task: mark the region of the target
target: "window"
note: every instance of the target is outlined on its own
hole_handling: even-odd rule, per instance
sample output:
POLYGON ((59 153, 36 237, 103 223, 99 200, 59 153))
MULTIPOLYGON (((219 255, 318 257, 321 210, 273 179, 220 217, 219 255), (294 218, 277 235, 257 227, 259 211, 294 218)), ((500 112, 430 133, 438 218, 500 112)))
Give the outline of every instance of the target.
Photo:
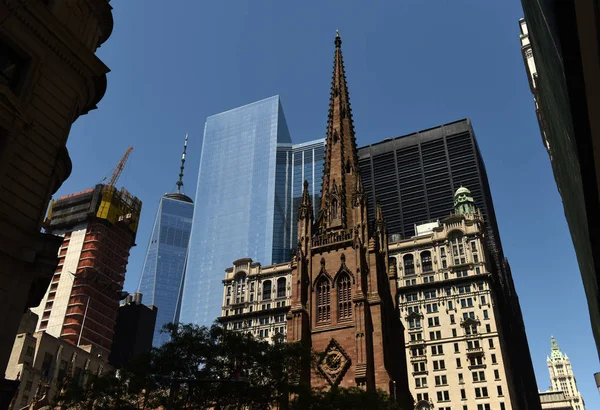
POLYGON ((480 267, 476 267, 476 268, 475 270, 477 275, 479 275, 481 272, 480 267))
POLYGON ((505 405, 502 401, 500 404, 500 410, 505 410, 505 405))
POLYGON ((414 317, 410 319, 409 320, 409 328, 412 329, 417 329, 421 327, 421 322, 420 318, 416 318, 414 317))
POLYGON ((415 378, 415 385, 417 388, 422 387, 427 387, 427 381, 426 377, 419 377, 415 378))
POLYGON ((462 285, 457 287, 458 289, 458 293, 461 294, 472 292, 471 291, 470 285, 462 285))
POLYGON ((489 345, 489 346, 492 350, 494 347, 494 343, 493 339, 488 339, 489 345))
POLYGON ((437 293, 436 290, 433 290, 429 291, 425 291, 424 294, 425 299, 427 300, 436 298, 437 293))
POLYGON ((330 284, 328 280, 324 277, 319 280, 317 287, 317 322, 326 322, 330 321, 331 317, 330 296, 330 284))
POLYGON ((464 384, 464 380, 463 375, 462 373, 458 373, 459 384, 464 384))
POLYGON ((416 372, 422 372, 426 371, 426 369, 425 362, 417 362, 413 363, 413 371, 416 372))
POLYGON ((430 327, 439 326, 440 324, 439 317, 435 316, 437 317, 432 317, 428 318, 428 326, 430 327))
MULTIPOLYGON (((478 404, 477 406, 477 410, 490 410, 490 404, 486 404, 488 403, 484 404, 478 404)), ((503 403, 501 403, 501 409, 503 409, 503 403)))
POLYGON ((446 252, 445 247, 441 247, 440 250, 440 255, 441 257, 445 257, 446 256, 446 252))
POLYGON ((480 301, 482 305, 488 304, 487 303, 486 297, 487 296, 484 295, 480 296, 480 301))
POLYGON ((461 399, 464 400, 466 399, 466 393, 465 389, 461 389, 461 399))
POLYGON ((432 260, 430 251, 425 251, 421 253, 421 260, 422 268, 423 272, 429 272, 433 271, 432 260))
POLYGON ((475 313, 473 312, 463 312, 463 320, 469 319, 467 318, 475 319, 475 313))
POLYGON ((286 278, 279 278, 277 281, 277 298, 284 297, 286 296, 286 287, 287 283, 286 282, 286 278))
POLYGON ((436 303, 432 303, 430 304, 426 304, 426 312, 429 313, 437 313, 438 311, 438 304, 436 303))
MULTIPOLYGON (((442 268, 445 269, 447 268, 447 263, 446 259, 442 259, 442 268)), ((446 278, 447 280, 447 277, 446 278)))
POLYGON ((495 354, 491 354, 492 364, 497 364, 496 354, 495 356, 495 354))
POLYGON ((420 400, 429 401, 429 398, 428 393, 418 393, 417 396, 417 401, 422 401, 420 400))
POLYGON ((483 371, 474 371, 476 372, 472 372, 473 382, 478 382, 485 381, 485 372, 483 371))
POLYGON ((406 300, 407 302, 418 301, 418 295, 417 293, 413 293, 411 294, 407 294, 406 296, 406 300))
POLYGON ((437 395, 438 402, 449 401, 449 391, 439 391, 438 390, 437 395))
POLYGON ((495 380, 499 380, 500 379, 499 370, 495 369, 494 372, 494 374, 495 380))
POLYGON ((453 314, 450 314, 450 322, 451 324, 455 324, 455 318, 453 314))
POLYGON ((411 275, 415 273, 414 263, 414 259, 413 255, 409 254, 403 257, 404 265, 404 274, 407 275, 411 275))
POLYGON ((34 348, 32 346, 28 346, 26 350, 26 351, 25 355, 31 357, 33 356, 34 352, 34 348))
POLYGON ((447 377, 446 375, 443 375, 439 376, 435 376, 435 385, 438 386, 443 385, 447 385, 447 377))
POLYGON ((445 368, 445 361, 443 360, 434 360, 433 363, 433 369, 436 370, 444 370, 445 368))
POLYGON ((488 394, 487 387, 479 387, 475 388, 475 394, 476 398, 487 397, 488 397, 488 394))
POLYGON ((478 263, 479 261, 479 259, 478 254, 474 253, 473 256, 474 263, 478 263))
POLYGON ((443 345, 433 345, 435 346, 431 346, 432 355, 439 355, 443 354, 443 345))
POLYGON ((486 324, 486 332, 489 333, 491 332, 491 326, 490 324, 486 324))
POLYGON ((458 343, 454 343, 454 351, 455 353, 459 353, 459 345, 458 343))
POLYGON ((272 285, 270 280, 268 280, 263 282, 262 299, 262 300, 266 300, 271 299, 271 295, 272 291, 271 289, 272 285))
POLYGON ((461 306, 462 308, 473 307, 473 299, 471 298, 463 298, 465 299, 460 299, 461 306))
POLYGON ((345 273, 340 276, 337 283, 338 315, 338 319, 346 319, 352 317, 352 307, 351 286, 351 282, 350 278, 348 274, 345 273))
POLYGON ((457 368, 461 368, 462 367, 461 364, 461 360, 460 358, 456 358, 456 362, 457 368))
POLYGON ((23 73, 25 66, 25 59, 18 55, 13 48, 8 45, 4 41, 0 40, 0 84, 3 84, 7 86, 14 92, 16 91, 20 79, 23 73))
POLYGON ((503 396, 503 393, 502 386, 498 385, 497 388, 498 396, 503 396))
POLYGON ((433 276, 427 276, 423 277, 423 282, 426 283, 431 283, 435 281, 435 277, 433 276))
POLYGON ((450 287, 445 287, 444 290, 446 296, 451 296, 452 292, 452 288, 450 287))
POLYGON ((407 310, 409 314, 414 312, 415 313, 419 313, 419 306, 409 306, 407 309, 407 310))
POLYGON ((449 301, 447 302, 448 306, 449 311, 450 310, 454 309, 453 302, 454 301, 449 301))
POLYGON ((457 332, 455 328, 453 328, 452 331, 452 337, 457 337, 457 332))
POLYGON ((471 250, 472 252, 476 252, 477 250, 476 246, 476 242, 474 241, 472 241, 471 244, 471 250))
POLYGON ((433 332, 433 331, 429 333, 430 337, 430 340, 437 340, 441 339, 441 331, 437 331, 433 332))
POLYGON ((488 310, 483 310, 483 313, 484 319, 487 319, 485 320, 489 319, 489 315, 488 310))

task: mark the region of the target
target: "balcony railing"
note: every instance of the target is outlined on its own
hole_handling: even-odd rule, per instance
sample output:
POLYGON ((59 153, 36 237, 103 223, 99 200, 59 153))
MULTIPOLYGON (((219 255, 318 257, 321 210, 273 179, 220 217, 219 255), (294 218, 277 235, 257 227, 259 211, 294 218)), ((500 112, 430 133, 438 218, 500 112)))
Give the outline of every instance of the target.
POLYGON ((468 348, 467 351, 467 355, 470 356, 480 356, 484 354, 483 348, 479 346, 480 347, 476 347, 468 348))

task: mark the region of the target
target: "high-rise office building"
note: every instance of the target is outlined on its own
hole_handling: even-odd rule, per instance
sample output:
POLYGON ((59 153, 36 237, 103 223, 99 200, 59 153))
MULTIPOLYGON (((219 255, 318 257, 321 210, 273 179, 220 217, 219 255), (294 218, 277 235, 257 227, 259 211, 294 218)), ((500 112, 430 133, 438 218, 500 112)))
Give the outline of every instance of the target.
POLYGON ((100 184, 93 188, 61 197, 51 204, 46 222, 47 229, 50 233, 63 237, 63 242, 58 252, 58 266, 40 305, 33 310, 40 318, 37 329, 76 345, 92 345, 102 349, 107 359, 112 343, 114 330, 130 249, 134 246, 142 202, 124 189, 118 190, 113 186, 100 184))
POLYGON ((152 348, 158 309, 154 306, 148 306, 142 303, 143 298, 141 293, 136 292, 132 295, 128 295, 119 308, 115 328, 115 332, 112 346, 109 358, 109 363, 117 369, 125 365, 132 359, 142 354, 149 352, 152 348))
MULTIPOLYGON (((296 248, 297 242, 297 212, 301 201, 304 181, 308 181, 313 208, 317 213, 319 208, 325 149, 325 138, 298 144, 279 144, 277 163, 283 165, 285 160, 285 172, 277 172, 278 186, 283 186, 282 181, 285 175, 285 197, 282 206, 285 211, 285 216, 278 219, 278 223, 282 224, 283 229, 276 237, 275 243, 282 243, 281 252, 275 260, 280 263, 291 259, 290 250, 296 248)), ((279 209, 280 200, 276 197, 276 208, 279 209)))
POLYGON ((483 216, 475 206, 471 192, 462 186, 456 191, 453 202, 454 213, 441 220, 417 225, 414 237, 392 241, 389 246, 390 258, 398 273, 399 311, 404 326, 411 390, 416 400, 416 409, 520 409, 518 399, 521 386, 514 383, 503 330, 493 278, 491 274, 494 265, 488 247, 483 216))
POLYGON ((374 218, 374 206, 376 198, 380 201, 390 235, 399 234, 405 238, 415 235, 415 225, 448 216, 453 210, 453 193, 461 186, 468 186, 476 202, 486 221, 491 249, 499 254, 495 262, 500 267, 502 259, 502 251, 495 214, 486 172, 471 123, 468 118, 458 121, 373 144, 359 149, 359 162, 370 207, 370 221, 374 218))
POLYGON ((195 206, 186 275, 182 292, 180 322, 210 325, 221 313, 222 271, 239 257, 249 257, 266 265, 288 261, 290 257, 292 232, 290 221, 296 211, 293 205, 300 189, 292 176, 299 175, 315 180, 315 184, 320 184, 320 172, 323 162, 318 141, 294 146, 292 142, 278 95, 209 117, 206 121, 200 163, 195 206))
MULTIPOLYGON (((539 398, 523 318, 509 263, 504 256, 485 167, 470 120, 464 119, 458 121, 360 148, 359 153, 359 164, 370 206, 379 200, 392 240, 412 237, 415 233, 415 225, 443 218, 453 212, 453 193, 461 186, 468 186, 476 204, 485 219, 488 248, 491 254, 492 270, 500 320, 506 336, 507 365, 520 386, 519 394, 513 399, 519 409, 539 409, 539 398)), ((369 220, 375 218, 371 210, 369 220)))
POLYGON ((144 299, 147 305, 157 306, 158 310, 153 341, 154 346, 158 347, 168 340, 169 336, 161 331, 165 324, 178 321, 177 313, 178 299, 185 271, 187 252, 191 230, 194 205, 192 199, 181 192, 187 145, 187 134, 186 137, 182 157, 179 178, 176 192, 166 194, 161 197, 153 228, 147 250, 137 291, 144 295, 144 299))

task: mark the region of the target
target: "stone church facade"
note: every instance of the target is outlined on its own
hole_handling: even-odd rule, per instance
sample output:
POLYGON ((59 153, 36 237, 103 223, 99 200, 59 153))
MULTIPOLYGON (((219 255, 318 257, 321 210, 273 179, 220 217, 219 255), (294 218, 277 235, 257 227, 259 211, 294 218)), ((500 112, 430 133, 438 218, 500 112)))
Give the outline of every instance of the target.
POLYGON ((301 383, 315 387, 339 386, 344 387, 360 387, 368 390, 383 389, 409 409, 414 405, 408 389, 405 360, 403 332, 396 301, 397 284, 396 273, 388 264, 388 241, 385 223, 378 205, 374 227, 368 224, 367 201, 359 172, 356 141, 341 49, 341 39, 338 34, 335 39, 335 52, 326 141, 325 161, 319 213, 315 219, 306 181, 298 216, 298 242, 296 254, 292 262, 291 307, 287 317, 287 341, 300 341, 319 353, 316 365, 312 366, 306 363, 302 373, 301 383))

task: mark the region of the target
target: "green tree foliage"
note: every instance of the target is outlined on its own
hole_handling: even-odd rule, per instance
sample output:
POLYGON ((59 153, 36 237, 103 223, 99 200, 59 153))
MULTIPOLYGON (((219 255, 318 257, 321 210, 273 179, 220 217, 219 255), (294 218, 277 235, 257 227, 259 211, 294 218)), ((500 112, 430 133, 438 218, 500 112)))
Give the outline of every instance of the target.
POLYGON ((297 384, 302 360, 314 361, 314 357, 298 343, 276 343, 271 345, 248 334, 227 331, 217 324, 209 328, 192 325, 171 325, 164 327, 171 336, 171 340, 148 354, 137 358, 117 372, 108 372, 102 375, 89 375, 84 388, 78 383, 70 382, 57 397, 57 403, 64 410, 141 410, 162 408, 166 410, 192 409, 247 410, 269 410, 275 408, 283 410, 376 409, 392 410, 398 409, 383 392, 369 393, 359 389, 346 389, 336 388, 329 391, 303 391, 297 384), (294 397, 290 403, 289 397, 294 397))

